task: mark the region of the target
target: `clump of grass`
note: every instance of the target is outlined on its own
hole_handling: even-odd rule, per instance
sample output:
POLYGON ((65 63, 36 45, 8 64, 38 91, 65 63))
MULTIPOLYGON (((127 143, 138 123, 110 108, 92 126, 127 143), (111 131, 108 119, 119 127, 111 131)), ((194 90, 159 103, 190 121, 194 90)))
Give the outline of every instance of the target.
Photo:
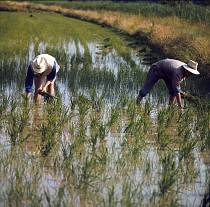
POLYGON ((159 182, 160 193, 163 195, 165 195, 172 187, 175 183, 177 181, 177 177, 178 169, 176 166, 176 161, 175 163, 174 155, 171 153, 164 153, 164 155, 161 159, 162 170, 161 177, 160 181, 159 182))
POLYGON ((4 201, 4 205, 11 206, 35 205, 36 206, 41 205, 42 201, 42 194, 38 187, 40 183, 42 171, 40 169, 40 165, 38 164, 28 157, 26 151, 21 148, 13 146, 10 151, 4 151, 4 160, 1 154, 0 158, 2 166, 0 169, 1 175, 5 177, 2 181, 2 187, 0 193, 1 197, 4 201))
POLYGON ((114 124, 116 124, 120 116, 120 112, 118 108, 112 108, 111 111, 109 120, 107 124, 107 125, 109 128, 114 127, 114 124))
POLYGON ((118 202, 115 196, 115 190, 116 192, 115 187, 113 184, 108 188, 107 196, 105 198, 104 197, 102 202, 103 206, 116 206, 118 202))
POLYGON ((107 126, 103 123, 101 123, 100 117, 96 116, 97 115, 93 115, 91 116, 90 127, 90 142, 93 150, 95 150, 95 149, 97 142, 101 142, 104 141, 107 134, 107 126))
POLYGON ((168 127, 170 130, 170 125, 173 121, 175 111, 173 107, 168 107, 170 108, 165 108, 161 109, 158 111, 157 126, 157 138, 156 140, 160 148, 161 149, 163 150, 169 147, 170 144, 174 142, 175 141, 171 140, 170 134, 168 132, 168 127))
POLYGON ((47 104, 46 106, 48 114, 47 115, 47 121, 42 123, 41 126, 40 130, 42 145, 40 150, 42 155, 45 156, 47 156, 55 145, 57 143, 56 138, 58 138, 59 139, 62 133, 62 129, 65 123, 67 122, 68 118, 68 108, 64 107, 61 104, 61 102, 58 98, 58 100, 47 104))
POLYGON ((82 95, 78 96, 75 100, 78 107, 79 116, 83 118, 85 117, 86 114, 87 116, 88 111, 91 107, 91 101, 89 99, 82 95))
POLYGON ((22 133, 28 122, 29 118, 29 108, 24 104, 26 104, 23 99, 23 106, 21 105, 18 106, 18 102, 17 102, 13 100, 10 103, 10 107, 11 107, 10 111, 10 115, 7 118, 7 132, 9 135, 11 144, 14 145, 22 142, 30 136, 30 134, 26 135, 26 136, 23 134, 22 133))
MULTIPOLYGON (((60 99, 40 106, 43 112, 38 136, 41 140, 41 159, 36 159, 38 155, 34 153, 28 157, 21 158, 21 161, 28 161, 36 166, 42 176, 41 183, 33 186, 36 191, 41 189, 43 193, 41 199, 46 205, 72 205, 72 194, 80 198, 81 203, 103 200, 105 205, 137 205, 141 203, 151 205, 151 199, 155 200, 168 198, 171 204, 181 204, 177 201, 184 182, 187 187, 196 182, 197 174, 195 159, 200 140, 199 133, 204 134, 202 146, 207 142, 208 126, 204 125, 199 131, 198 126, 209 120, 204 112, 208 111, 202 107, 203 111, 193 111, 193 108, 186 109, 182 114, 175 108, 159 108, 148 102, 138 107, 133 99, 133 88, 140 78, 143 72, 137 73, 137 69, 129 69, 123 68, 116 80, 112 72, 100 71, 88 69, 77 72, 79 67, 76 62, 73 73, 69 72, 74 83, 70 83, 70 91, 84 90, 85 95, 79 95, 74 99, 70 110, 62 104, 60 99), (105 91, 101 96, 97 93, 95 84, 101 90, 105 91), (53 188, 50 184, 46 187, 42 184, 48 183, 48 178, 53 184, 53 188), (158 194, 154 193, 157 188, 162 193, 158 194), (158 137, 154 135, 157 126, 158 137), (60 189, 54 192, 54 185, 60 189), (42 172, 43 167, 50 173, 42 172), (198 118, 205 115, 203 120, 198 118), (171 191, 174 197, 170 198, 171 191), (131 83, 134 77, 135 83, 131 83), (116 102, 116 96, 120 98, 116 102), (146 190, 146 196, 142 195, 146 190), (158 117, 156 122, 156 114, 158 117)), ((11 107, 5 107, 14 114, 20 109, 20 115, 27 109, 27 99, 23 99, 21 103, 15 101, 11 107)), ((20 193, 17 197, 23 195, 22 190, 25 186, 24 182, 20 182, 20 193)), ((29 154, 30 143, 24 142, 27 149, 24 153, 29 154)), ((22 147, 16 144, 11 148, 11 152, 22 147)), ((27 171, 21 171, 24 177, 32 176, 27 171)), ((8 156, 1 152, 0 162, 8 156)), ((4 171, 7 165, 1 165, 0 170, 4 171)), ((62 52, 60 59, 65 60, 65 56, 62 52)), ((16 118, 11 127, 15 129, 16 118)), ((11 115, 6 111, 6 119, 11 115)), ((24 128, 21 133, 17 132, 17 137, 24 132, 24 128)), ((11 160, 4 161, 9 165, 11 160)), ((36 195, 32 193, 35 198, 40 199, 36 195)))
POLYGON ((103 107, 104 107, 104 103, 103 98, 104 100, 104 94, 100 95, 101 96, 97 95, 97 91, 95 87, 90 91, 90 96, 92 104, 92 108, 98 112, 101 112, 103 107))
POLYGON ((90 2, 70 2, 63 4, 65 5, 62 6, 76 9, 91 10, 95 10, 95 9, 99 10, 120 11, 122 12, 134 14, 141 15, 148 17, 153 16, 157 17, 161 17, 176 16, 194 22, 201 22, 199 23, 205 22, 209 23, 209 16, 210 16, 208 8, 204 8, 201 6, 190 3, 185 3, 167 2, 167 4, 149 3, 145 2, 141 2, 137 3, 133 2, 129 3, 128 1, 125 5, 125 3, 118 2, 100 1, 96 1, 90 2))
POLYGON ((0 114, 1 118, 0 123, 0 129, 5 125, 5 121, 7 113, 7 111, 6 111, 9 105, 10 99, 10 97, 8 97, 3 94, 2 94, 0 98, 0 114))
POLYGON ((210 112, 210 108, 208 104, 204 103, 198 108, 197 113, 197 115, 196 126, 199 140, 201 140, 201 146, 200 146, 202 151, 205 150, 209 149, 210 145, 210 112))
POLYGON ((2 117, 4 113, 5 113, 8 106, 9 105, 10 97, 6 96, 3 94, 1 94, 0 103, 0 113, 1 117, 2 117))
MULTIPOLYGON (((169 107, 157 108, 157 123, 151 114, 154 108, 153 104, 147 102, 141 106, 136 105, 135 101, 131 100, 127 97, 119 98, 123 102, 118 101, 117 104, 113 104, 110 111, 105 109, 105 104, 100 105, 100 110, 93 109, 94 101, 98 98, 95 91, 90 100, 84 96, 78 97, 75 101, 75 108, 71 110, 63 105, 60 99, 54 102, 43 104, 43 119, 41 119, 41 129, 39 129, 39 134, 41 141, 41 155, 44 156, 45 164, 35 156, 20 158, 20 160, 30 162, 39 173, 34 178, 38 183, 28 186, 27 171, 21 171, 17 172, 19 188, 13 179, 11 186, 7 189, 11 196, 6 195, 7 198, 11 198, 15 202, 20 203, 18 197, 29 198, 31 204, 35 204, 35 198, 37 202, 52 205, 70 204, 73 199, 68 197, 74 193, 84 194, 88 196, 81 199, 84 202, 89 200, 95 204, 105 205, 137 205, 140 203, 148 203, 163 202, 180 204, 178 192, 182 191, 183 184, 190 185, 195 182, 198 175, 194 161, 195 161, 194 152, 198 144, 196 127, 207 119, 196 119, 197 114, 202 114, 196 110, 196 114, 191 107, 181 114, 174 108, 169 107), (48 169, 51 173, 53 182, 58 183, 58 189, 51 192, 51 186, 43 188, 41 180, 45 178, 41 169, 48 169), (149 143, 153 138, 156 129, 159 137, 155 142, 149 143), (152 148, 155 155, 155 161, 148 154, 152 148), (43 190, 41 196, 37 196, 36 191, 41 188, 43 190), (145 198, 144 188, 151 189, 145 198), (27 196, 23 188, 27 188, 31 196, 27 196), (151 129, 154 123, 160 125, 151 129), (172 127, 180 129, 171 132, 172 127), (48 166, 47 158, 52 166, 48 166), (169 198, 172 192, 173 199, 169 198), (112 142, 110 147, 108 142, 112 142), (93 194, 93 198, 88 197, 93 194), (19 193, 15 194, 16 189, 19 193), (80 108, 84 106, 84 110, 80 108)), ((9 112, 14 113, 19 109, 19 102, 12 102, 9 112)), ((8 160, 1 166, 6 166, 12 161, 8 160)), ((0 154, 0 161, 6 157, 0 154)))
POLYGON ((121 205, 124 206, 130 206, 141 205, 142 202, 143 204, 143 196, 141 192, 141 185, 137 185, 133 183, 130 181, 125 181, 124 183, 123 181, 122 192, 122 197, 120 201, 121 205))
MULTIPOLYGON (((157 5, 161 8, 155 16, 145 16, 138 12, 138 14, 128 14, 117 11, 103 11, 103 16, 100 11, 94 10, 87 10, 83 4, 82 8, 85 10, 80 9, 80 10, 72 8, 71 9, 67 9, 60 6, 25 3, 22 6, 21 10, 26 10, 28 7, 40 10, 57 12, 62 13, 68 16, 86 20, 114 27, 130 34, 139 34, 140 36, 147 36, 147 43, 157 48, 166 56, 173 56, 173 58, 179 58, 186 61, 190 58, 197 58, 201 63, 205 64, 209 63, 209 54, 208 50, 205 50, 207 44, 199 44, 199 39, 203 37, 209 46, 209 39, 206 35, 206 25, 210 22, 206 19, 201 21, 204 11, 208 17, 209 15, 208 9, 190 4, 188 6, 182 5, 177 7, 177 10, 174 14, 174 7, 155 4, 146 4, 147 9, 151 7, 154 9, 149 9, 151 15, 156 9, 157 5), (191 11, 191 7, 195 10, 199 11, 201 15, 196 14, 190 12, 190 18, 191 20, 199 18, 200 24, 185 21, 179 18, 186 18, 189 11, 191 11), (159 28, 159 32, 155 32, 154 28, 159 28), (173 10, 173 12, 168 12, 169 8, 173 10), (171 46, 176 47, 171 51, 171 46), (183 12, 180 12, 180 8, 184 10, 183 12), (197 41, 189 41, 193 39, 197 41), (191 33, 189 36, 189 29, 191 33)), ((21 3, 3 3, 3 8, 6 4, 8 8, 19 10, 21 3)), ((114 4, 109 4, 111 9, 114 4)), ((144 13, 141 8, 141 12, 144 13)))
POLYGON ((129 148, 129 153, 133 158, 134 160, 140 156, 142 152, 146 145, 146 142, 145 137, 151 132, 150 129, 151 119, 150 115, 150 111, 151 105, 147 102, 144 107, 140 108, 140 107, 136 105, 137 104, 133 101, 129 103, 127 112, 128 118, 129 118, 127 123, 126 124, 124 132, 125 132, 125 138, 123 141, 122 145, 123 149, 129 148))
POLYGON ((54 127, 50 127, 50 125, 48 125, 42 124, 40 128, 41 134, 41 141, 42 143, 40 151, 43 156, 47 156, 48 155, 55 144, 56 143, 56 139, 55 134, 57 132, 54 132, 54 127))

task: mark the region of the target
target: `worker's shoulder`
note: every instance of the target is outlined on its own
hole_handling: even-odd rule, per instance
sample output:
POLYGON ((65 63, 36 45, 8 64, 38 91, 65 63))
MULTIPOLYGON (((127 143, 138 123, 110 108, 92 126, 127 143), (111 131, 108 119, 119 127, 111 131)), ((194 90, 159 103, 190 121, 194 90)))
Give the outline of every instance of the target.
POLYGON ((50 59, 54 59, 56 58, 48 54, 42 54, 38 55, 38 56, 46 58, 47 60, 50 59))
POLYGON ((185 63, 181 61, 176 59, 166 58, 161 60, 160 60, 156 63, 180 63, 185 64, 185 63))
POLYGON ((167 59, 163 59, 157 62, 156 65, 160 67, 173 68, 177 68, 185 64, 185 63, 179 60, 175 59, 165 58, 167 59))

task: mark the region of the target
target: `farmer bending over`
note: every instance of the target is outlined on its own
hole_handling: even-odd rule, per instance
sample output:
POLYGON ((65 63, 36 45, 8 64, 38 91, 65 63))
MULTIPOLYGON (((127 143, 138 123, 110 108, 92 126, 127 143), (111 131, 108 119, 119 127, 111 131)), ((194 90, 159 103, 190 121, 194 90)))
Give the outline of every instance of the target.
POLYGON ((139 94, 137 98, 137 103, 141 103, 140 102, 145 95, 151 90, 154 85, 159 79, 163 79, 168 89, 170 96, 169 100, 169 104, 174 104, 176 99, 178 105, 182 108, 184 107, 182 106, 181 93, 180 95, 181 90, 180 83, 186 78, 187 78, 193 74, 197 74, 196 75, 200 74, 197 69, 198 63, 191 60, 187 64, 175 59, 163 59, 153 64, 148 72, 146 80, 143 86, 139 92, 139 94))
POLYGON ((59 70, 60 67, 57 62, 55 58, 50 55, 46 54, 42 54, 40 55, 39 55, 29 64, 26 78, 25 83, 25 90, 28 98, 32 92, 33 81, 34 81, 35 87, 35 91, 34 98, 35 102, 40 102, 41 98, 40 92, 47 92, 51 95, 55 96, 55 91, 54 86, 56 78, 56 75, 59 70))

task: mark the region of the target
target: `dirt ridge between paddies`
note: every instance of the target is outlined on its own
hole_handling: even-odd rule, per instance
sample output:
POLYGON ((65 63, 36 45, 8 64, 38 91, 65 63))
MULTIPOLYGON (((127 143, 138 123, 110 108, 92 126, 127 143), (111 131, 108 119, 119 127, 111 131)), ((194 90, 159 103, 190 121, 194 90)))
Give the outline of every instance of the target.
POLYGON ((117 11, 93 10, 87 10, 68 8, 58 5, 49 5, 36 3, 22 2, 13 2, 7 1, 5 2, 0 2, 0 11, 27 11, 31 12, 34 10, 38 10, 59 13, 66 16, 80 19, 111 27, 117 29, 117 30, 132 36, 137 39, 154 48, 164 57, 176 58, 186 62, 190 59, 196 60, 199 64, 202 76, 206 79, 210 79, 210 28, 208 24, 202 23, 193 23, 174 16, 168 17, 146 17, 139 15, 125 13, 117 11))

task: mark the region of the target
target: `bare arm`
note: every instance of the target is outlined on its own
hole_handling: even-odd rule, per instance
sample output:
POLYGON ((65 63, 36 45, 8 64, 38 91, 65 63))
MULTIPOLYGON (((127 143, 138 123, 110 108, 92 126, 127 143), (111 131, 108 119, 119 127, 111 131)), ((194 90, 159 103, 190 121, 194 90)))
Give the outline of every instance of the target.
POLYGON ((42 91, 46 91, 47 87, 53 82, 48 80, 47 81, 44 86, 43 85, 42 91))
POLYGON ((183 108, 181 94, 179 92, 176 96, 177 103, 179 107, 183 108))
POLYGON ((180 108, 183 108, 182 103, 181 94, 179 93, 178 92, 176 96, 170 96, 169 100, 169 104, 171 105, 175 103, 176 100, 178 105, 180 108))

